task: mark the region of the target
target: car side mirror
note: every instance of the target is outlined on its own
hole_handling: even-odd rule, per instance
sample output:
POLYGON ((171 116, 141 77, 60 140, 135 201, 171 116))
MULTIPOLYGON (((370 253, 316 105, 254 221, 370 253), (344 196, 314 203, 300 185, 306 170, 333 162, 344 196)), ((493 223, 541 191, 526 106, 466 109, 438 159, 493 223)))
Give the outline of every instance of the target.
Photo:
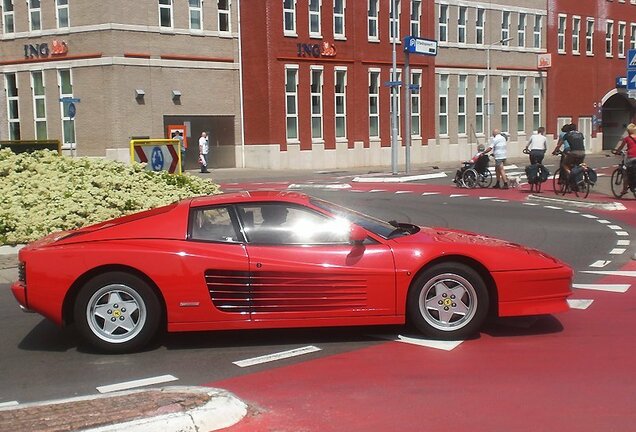
POLYGON ((365 230, 362 228, 356 225, 351 225, 350 231, 349 234, 349 239, 351 243, 356 244, 362 244, 365 240, 367 238, 367 234, 365 230))

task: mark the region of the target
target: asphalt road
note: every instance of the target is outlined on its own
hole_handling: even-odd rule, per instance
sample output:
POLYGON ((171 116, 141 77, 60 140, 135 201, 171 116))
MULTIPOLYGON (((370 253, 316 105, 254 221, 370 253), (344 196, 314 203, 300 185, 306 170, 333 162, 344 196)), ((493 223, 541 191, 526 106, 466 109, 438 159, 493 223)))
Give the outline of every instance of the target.
MULTIPOLYGON (((151 377, 170 375, 176 378, 179 385, 197 385, 222 381, 286 366, 300 364, 307 360, 303 356, 245 368, 236 367, 235 361, 310 345, 319 347, 320 351, 308 357, 313 359, 357 352, 386 343, 375 337, 379 334, 391 335, 406 329, 392 327, 215 332, 165 335, 159 343, 144 352, 126 355, 105 355, 93 353, 78 343, 73 329, 59 329, 37 315, 25 314, 19 310, 6 284, 0 284, 0 326, 3 336, 0 340, 0 404, 13 401, 26 402, 81 395, 96 394, 96 387, 151 377)), ((388 192, 364 193, 312 190, 313 194, 386 219, 395 219, 425 225, 460 228, 492 235, 541 249, 566 261, 577 270, 575 283, 593 283, 599 276, 579 272, 594 262, 607 259, 616 242, 606 225, 579 213, 566 213, 567 208, 547 208, 543 205, 530 206, 518 201, 480 199, 449 194, 429 195, 388 192)), ((532 331, 520 330, 505 323, 491 323, 490 331, 514 337, 518 333, 521 339, 534 337, 532 331)), ((613 257, 608 269, 617 269, 626 263, 630 257, 613 257)), ((559 333, 559 316, 550 319, 551 331, 559 333)), ((543 328, 535 336, 541 338, 543 328)))

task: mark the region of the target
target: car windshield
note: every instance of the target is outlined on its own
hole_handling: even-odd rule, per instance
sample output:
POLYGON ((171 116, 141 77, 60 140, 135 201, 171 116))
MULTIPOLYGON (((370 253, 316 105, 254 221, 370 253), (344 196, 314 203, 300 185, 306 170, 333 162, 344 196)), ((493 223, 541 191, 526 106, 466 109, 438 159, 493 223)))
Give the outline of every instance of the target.
POLYGON ((354 224, 358 225, 375 234, 387 239, 395 232, 396 227, 388 222, 380 220, 364 214, 346 208, 333 203, 314 198, 311 198, 310 201, 313 205, 330 213, 335 216, 343 218, 354 224))

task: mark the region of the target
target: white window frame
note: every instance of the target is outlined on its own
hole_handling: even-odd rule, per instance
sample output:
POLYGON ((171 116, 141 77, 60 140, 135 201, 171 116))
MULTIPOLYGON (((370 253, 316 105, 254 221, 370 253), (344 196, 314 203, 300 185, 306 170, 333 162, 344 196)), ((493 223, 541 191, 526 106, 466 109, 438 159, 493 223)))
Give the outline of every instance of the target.
POLYGON ((38 7, 33 7, 32 5, 34 0, 27 0, 28 13, 29 29, 32 32, 42 31, 42 22, 41 5, 41 1, 37 0, 40 6, 38 7), (38 29, 33 27, 34 22, 33 18, 34 14, 37 14, 39 23, 38 29))
POLYGON ((297 0, 289 0, 289 4, 292 7, 285 7, 285 0, 283 0, 283 30, 285 36, 292 36, 297 37, 296 24, 296 4, 297 0), (292 17, 290 21, 293 27, 292 29, 286 28, 287 22, 287 18, 288 16, 292 17))
POLYGON ((286 115, 285 119, 286 143, 299 143, 299 125, 298 102, 299 74, 299 65, 286 64, 284 68, 285 70, 285 107, 286 115), (293 91, 288 90, 289 83, 288 80, 288 72, 292 71, 294 74, 295 86, 293 91), (290 120, 294 122, 296 137, 290 136, 288 124, 289 124, 290 120), (290 98, 293 98, 293 112, 290 108, 290 98))
POLYGON ((626 22, 622 21, 619 21, 618 26, 618 32, 617 34, 618 38, 617 45, 618 57, 621 58, 625 58, 625 44, 626 26, 626 22))
POLYGON ((467 23, 467 12, 468 8, 465 6, 458 6, 457 33, 457 42, 464 45, 467 41, 466 27, 467 23))
POLYGON ((527 13, 519 13, 518 17, 517 36, 517 43, 519 47, 526 47, 526 37, 527 17, 527 13))
POLYGON ((465 136, 467 132, 467 108, 466 104, 467 82, 468 78, 467 75, 457 75, 457 127, 458 135, 465 136))
POLYGON ((20 126, 20 109, 19 92, 18 77, 17 73, 6 73, 4 81, 5 83, 5 92, 7 103, 8 134, 10 140, 17 140, 21 139, 20 126), (15 82, 15 95, 9 95, 9 77, 13 77, 13 81, 15 82), (16 108, 16 117, 12 118, 11 115, 11 101, 15 102, 16 108), (18 133, 14 135, 14 128, 12 128, 12 124, 17 124, 18 133))
POLYGON ((580 38, 581 16, 572 16, 572 55, 580 55, 580 38))
POLYGON ((321 38, 322 36, 321 27, 322 29, 321 20, 322 0, 308 0, 309 5, 308 8, 309 20, 308 24, 309 30, 309 36, 315 38, 321 38), (312 17, 317 17, 317 30, 312 28, 312 17), (317 6, 317 10, 315 9, 317 6))
POLYGON ((486 80, 484 75, 479 75, 476 77, 475 106, 475 134, 484 134, 485 125, 484 118, 484 104, 485 84, 486 80))
POLYGON ((379 19, 379 0, 369 0, 367 4, 368 5, 367 14, 367 32, 368 40, 374 42, 379 42, 379 27, 378 23, 379 19), (375 15, 373 15, 373 9, 375 9, 375 15))
POLYGON ((231 16, 231 0, 217 0, 218 16, 218 29, 220 33, 227 34, 231 33, 232 29, 231 16), (222 30, 221 26, 223 17, 227 20, 227 30, 222 30), (221 1, 227 1, 227 8, 223 9, 221 7, 221 1))
POLYGON ((341 40, 346 39, 346 23, 345 19, 346 13, 346 0, 334 0, 333 26, 334 39, 339 39, 341 40), (339 27, 338 22, 341 22, 341 31, 337 28, 339 27))
POLYGON ((56 8, 56 24, 58 29, 66 29, 70 27, 70 19, 69 0, 55 0, 56 8), (65 11, 66 15, 67 24, 64 26, 61 25, 60 17, 60 13, 65 11))
POLYGON ((370 68, 368 74, 368 104, 369 126, 369 138, 379 138, 380 134, 380 92, 379 94, 380 86, 380 69, 374 68, 370 68), (372 125, 374 122, 377 126, 377 134, 372 135, 372 125), (375 105, 377 112, 373 113, 372 114, 373 100, 375 100, 375 105))
MULTIPOLYGON (((504 40, 509 39, 510 35, 510 22, 511 12, 507 11, 502 11, 501 30, 501 36, 500 40, 504 40)), ((501 43, 502 46, 509 46, 509 40, 501 43)))
POLYGON ((34 135, 36 140, 45 140, 48 136, 48 129, 46 113, 46 88, 44 71, 40 70, 35 70, 30 72, 31 91, 34 122, 34 135), (42 94, 36 93, 35 80, 37 74, 41 77, 42 87, 42 94), (37 107, 39 101, 43 107, 43 116, 38 117, 37 107), (38 124, 44 123, 44 136, 38 134, 39 129, 38 124))
POLYGON ((438 25, 438 38, 439 42, 448 42, 448 35, 449 13, 449 5, 445 4, 439 4, 438 25))
POLYGON ((534 77, 533 94, 533 130, 538 129, 541 125, 541 97, 542 77, 534 77))
POLYGON ((416 69, 411 71, 411 84, 413 85, 413 89, 410 93, 411 113, 411 136, 418 138, 421 137, 421 99, 420 92, 422 80, 422 70, 416 69))
POLYGON ((542 15, 535 15, 535 19, 533 29, 533 40, 534 48, 541 48, 542 44, 543 17, 542 15))
POLYGON ((595 32, 594 28, 595 22, 594 18, 587 17, 586 20, 586 56, 594 56, 594 32, 595 32))
POLYGON ((448 101, 449 79, 449 74, 439 74, 438 77, 438 129, 439 135, 444 137, 448 136, 448 101), (444 110, 442 110, 442 106, 444 106, 444 110), (444 102, 442 105, 442 100, 444 102))
POLYGON ((347 137, 347 67, 335 67, 334 72, 334 109, 335 117, 334 130, 336 141, 346 141, 347 137), (339 135, 338 128, 338 122, 342 123, 343 134, 339 135), (342 79, 342 87, 339 92, 338 86, 340 76, 342 79), (339 104, 341 108, 339 111, 339 104))
MULTIPOLYGON (((67 115, 69 103, 60 102, 60 107, 62 131, 62 148, 67 149, 76 149, 75 120, 67 115), (67 139, 65 126, 65 122, 70 122, 73 132, 73 141, 68 141, 67 139)), ((73 98, 73 76, 72 69, 57 69, 57 76, 60 99, 65 98, 73 98), (71 88, 71 93, 64 93, 62 83, 62 73, 68 71, 69 80, 71 88)))
POLYGON ((392 44, 395 41, 397 44, 401 43, 400 38, 400 28, 401 6, 401 0, 391 0, 389 8, 389 39, 392 44), (394 4, 397 8, 397 15, 396 17, 393 10, 394 4))
POLYGON ((476 31, 475 38, 476 44, 483 45, 484 43, 484 37, 485 31, 484 33, 486 18, 486 8, 476 8, 475 29, 475 33, 476 31))
POLYGON ((14 7, 13 0, 3 0, 2 4, 3 16, 3 30, 5 34, 11 34, 15 33, 15 20, 14 7), (9 21, 11 29, 9 32, 7 29, 9 26, 9 21), (5 6, 10 5, 10 8, 5 6))
POLYGON ((158 4, 159 18, 159 27, 162 29, 174 29, 174 17, 173 4, 173 0, 159 0, 158 4), (161 15, 162 9, 167 9, 169 13, 170 19, 170 26, 162 26, 162 20, 161 15), (169 3, 162 3, 162 1, 166 1, 169 3))
POLYGON ((526 85, 526 77, 520 76, 518 78, 517 101, 517 132, 525 132, 525 105, 526 97, 525 99, 526 85))
POLYGON ((410 5, 410 26, 411 36, 420 37, 421 27, 422 4, 422 0, 411 0, 410 5))
POLYGON ((613 44, 614 24, 614 20, 606 20, 605 44, 605 55, 608 59, 613 57, 613 44))
POLYGON ((195 31, 203 31, 203 11, 202 4, 203 0, 195 0, 198 4, 198 6, 193 6, 190 2, 193 0, 188 0, 188 6, 189 26, 190 30, 195 31), (197 12, 198 14, 198 27, 193 26, 194 21, 195 23, 194 17, 197 12))
POLYGON ((310 66, 310 102, 311 124, 311 130, 312 142, 323 142, 324 134, 323 111, 324 113, 323 100, 324 70, 323 66, 310 66), (314 112, 314 98, 318 99, 319 103, 317 104, 318 112, 314 112), (314 123, 319 124, 319 135, 315 135, 314 123), (314 91, 315 79, 318 75, 318 91, 314 91))
POLYGON ((636 49, 636 23, 631 23, 630 26, 630 49, 636 49))
POLYGON ((565 39, 566 41, 567 23, 567 15, 563 14, 558 14, 557 35, 557 50, 559 54, 565 54, 566 50, 566 46, 565 39))
POLYGON ((501 123, 500 130, 503 132, 509 132, 509 122, 510 82, 510 77, 502 77, 501 90, 501 123))

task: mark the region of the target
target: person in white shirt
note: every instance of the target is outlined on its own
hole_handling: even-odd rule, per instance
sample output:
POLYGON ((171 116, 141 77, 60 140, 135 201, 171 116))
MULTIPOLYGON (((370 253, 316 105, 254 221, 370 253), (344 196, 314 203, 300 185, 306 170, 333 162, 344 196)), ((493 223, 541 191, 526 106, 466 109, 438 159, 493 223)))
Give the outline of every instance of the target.
POLYGON ((508 182, 504 167, 507 157, 507 140, 501 133, 499 129, 494 129, 492 132, 492 140, 490 146, 486 149, 484 153, 493 152, 493 156, 495 159, 495 163, 496 183, 492 188, 502 188, 501 183, 503 181, 503 189, 509 189, 508 182))
POLYGON ((201 167, 201 173, 209 173, 207 166, 207 157, 209 150, 209 142, 208 137, 206 132, 202 132, 201 136, 199 139, 199 160, 201 167))
POLYGON ((544 135, 545 131, 545 127, 539 127, 536 133, 532 135, 525 149, 530 151, 529 156, 531 166, 532 165, 537 164, 541 164, 544 158, 547 147, 547 140, 544 135))

